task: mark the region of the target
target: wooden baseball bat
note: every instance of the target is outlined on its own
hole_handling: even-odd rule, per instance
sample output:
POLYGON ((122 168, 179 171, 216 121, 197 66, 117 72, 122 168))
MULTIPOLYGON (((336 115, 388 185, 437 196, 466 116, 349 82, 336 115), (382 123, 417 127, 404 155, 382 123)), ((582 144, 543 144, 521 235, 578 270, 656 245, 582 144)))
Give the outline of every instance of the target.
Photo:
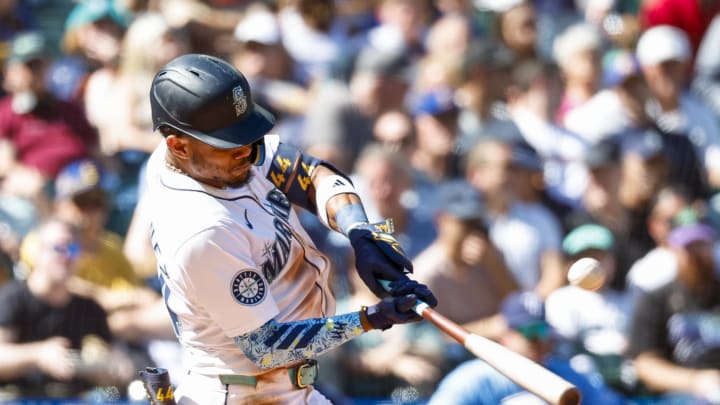
MULTIPOLYGON (((552 405, 576 405, 580 403, 581 396, 576 387, 544 367, 529 359, 489 339, 473 333, 442 315, 423 302, 419 301, 412 310, 460 343, 469 351, 526 390, 536 395, 552 405)), ((389 283, 382 280, 381 284, 387 289, 389 283)))
POLYGON ((450 320, 425 304, 424 308, 416 305, 416 312, 460 343, 473 354, 484 361, 514 382, 525 389, 551 404, 556 405, 576 405, 580 403, 580 394, 575 386, 533 361, 489 339, 470 332, 461 326, 450 320))

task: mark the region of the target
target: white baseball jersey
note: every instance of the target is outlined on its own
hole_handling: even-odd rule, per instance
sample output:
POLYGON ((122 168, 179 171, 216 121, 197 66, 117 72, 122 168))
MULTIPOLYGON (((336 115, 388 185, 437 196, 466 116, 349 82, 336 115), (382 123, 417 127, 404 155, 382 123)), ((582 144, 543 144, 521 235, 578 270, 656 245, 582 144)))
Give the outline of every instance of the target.
POLYGON ((279 144, 279 137, 269 134, 265 139, 266 158, 262 166, 252 166, 252 179, 243 187, 218 189, 168 169, 165 163, 166 146, 163 142, 153 153, 148 164, 148 212, 151 219, 153 244, 158 261, 158 272, 163 282, 163 293, 179 339, 186 351, 192 372, 206 375, 227 374, 255 375, 262 372, 235 344, 231 338, 253 331, 271 319, 282 322, 335 315, 335 302, 328 286, 329 263, 326 257, 317 250, 301 225, 298 216, 286 197, 266 177, 272 158, 279 144))

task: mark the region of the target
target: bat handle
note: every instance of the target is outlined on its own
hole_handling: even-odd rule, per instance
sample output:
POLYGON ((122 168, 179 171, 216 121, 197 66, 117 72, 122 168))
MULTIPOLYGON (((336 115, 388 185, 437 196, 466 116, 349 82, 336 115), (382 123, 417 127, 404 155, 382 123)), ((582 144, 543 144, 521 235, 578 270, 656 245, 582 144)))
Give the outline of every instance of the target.
MULTIPOLYGON (((424 317, 424 310, 432 308, 428 304, 419 299, 418 299, 416 303, 412 309, 417 314, 424 317)), ((380 279, 376 280, 385 290, 389 291, 391 290, 390 285, 391 281, 380 279)))

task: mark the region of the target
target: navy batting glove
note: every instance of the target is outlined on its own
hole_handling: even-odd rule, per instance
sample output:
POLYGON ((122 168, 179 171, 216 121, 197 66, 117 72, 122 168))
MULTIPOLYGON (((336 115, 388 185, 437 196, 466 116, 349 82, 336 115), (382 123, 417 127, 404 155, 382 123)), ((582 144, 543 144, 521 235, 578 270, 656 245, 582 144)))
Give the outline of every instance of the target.
POLYGON ((390 220, 377 224, 364 224, 351 229, 347 235, 355 253, 355 265, 360 277, 367 286, 376 296, 381 298, 390 295, 376 280, 380 279, 390 281, 394 281, 402 279, 407 279, 406 272, 412 272, 412 263, 406 255, 395 238, 391 234, 393 230, 392 222, 390 220))
POLYGON ((417 297, 413 294, 408 294, 403 296, 385 298, 378 303, 367 308, 367 318, 371 325, 376 329, 386 330, 395 324, 399 324, 417 322, 423 319, 412 310, 417 301, 417 297))
POLYGON ((394 281, 389 284, 390 290, 390 294, 394 297, 400 297, 409 294, 413 294, 420 300, 432 307, 436 307, 438 303, 436 298, 427 286, 409 278, 406 278, 394 281))

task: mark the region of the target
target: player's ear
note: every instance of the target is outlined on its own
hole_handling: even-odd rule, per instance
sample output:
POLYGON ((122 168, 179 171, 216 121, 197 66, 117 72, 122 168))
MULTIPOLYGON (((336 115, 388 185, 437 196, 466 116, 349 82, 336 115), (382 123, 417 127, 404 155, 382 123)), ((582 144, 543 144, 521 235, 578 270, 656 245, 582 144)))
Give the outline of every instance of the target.
POLYGON ((173 135, 166 136, 165 140, 168 150, 174 155, 179 158, 187 158, 189 155, 189 146, 186 137, 179 135, 173 135))

